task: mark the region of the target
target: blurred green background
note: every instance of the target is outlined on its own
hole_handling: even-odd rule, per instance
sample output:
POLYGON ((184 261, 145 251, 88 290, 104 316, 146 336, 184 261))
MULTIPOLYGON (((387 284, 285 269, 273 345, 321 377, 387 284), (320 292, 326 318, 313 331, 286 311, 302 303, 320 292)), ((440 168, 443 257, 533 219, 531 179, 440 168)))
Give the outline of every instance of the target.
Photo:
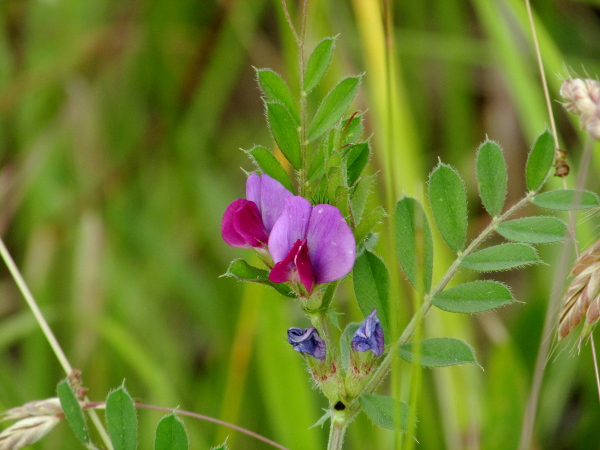
MULTIPOLYGON (((260 286, 249 286, 221 277, 232 258, 251 256, 222 242, 219 222, 228 203, 244 195, 245 171, 253 167, 240 148, 271 144, 252 66, 275 68, 298 90, 297 52, 278 0, 148 0, 144 1, 6 0, 0 3, 0 231, 74 366, 81 369, 92 400, 99 400, 125 380, 130 394, 148 403, 188 410, 236 423, 294 449, 324 449, 328 429, 306 429, 318 420, 327 403, 311 387, 301 359, 284 340, 287 327, 307 325, 295 304, 260 286)), ((367 111, 367 136, 374 132, 372 172, 381 171, 381 187, 373 197, 387 206, 404 192, 422 198, 428 173, 440 157, 463 173, 470 196, 471 237, 489 222, 478 200, 474 169, 475 149, 487 136, 503 145, 509 166, 509 204, 524 194, 523 170, 528 147, 549 122, 522 0, 432 0, 421 2, 394 2, 392 26, 397 79, 392 89, 383 82, 385 46, 381 6, 377 0, 315 0, 309 2, 308 48, 324 37, 339 34, 334 63, 316 94, 322 96, 344 75, 366 73, 354 110, 367 111), (385 114, 387 100, 394 106, 395 121, 388 123, 385 114), (382 185, 393 172, 391 199, 382 185)), ((466 338, 476 349, 484 372, 474 367, 425 370, 418 414, 417 448, 516 449, 546 308, 554 281, 561 283, 569 271, 555 272, 560 244, 539 249, 550 265, 499 274, 523 304, 469 318, 434 312, 427 317, 426 335, 466 338)), ((574 355, 568 343, 550 357, 536 424, 535 449, 596 449, 600 440, 600 416, 589 347, 574 355)), ((0 410, 52 396, 63 373, 3 264, 0 281, 0 410)), ((537 0, 532 1, 552 96, 555 101, 565 67, 596 77, 600 68, 600 5, 598 1, 537 0)), ((232 448, 263 449, 266 445, 221 427, 185 418, 193 448, 208 448, 228 438, 232 448)), ((363 417, 351 426, 345 443, 348 449, 391 449, 393 433, 377 429, 363 417)), ((584 139, 575 120, 553 102, 563 144, 576 176, 584 139)), ((63 422, 36 449, 80 448, 63 422)), ((576 215, 581 246, 588 246, 598 236, 598 215, 576 215)), ((338 306, 345 322, 359 319, 350 280, 339 291, 338 306)), ((158 412, 139 411, 141 448, 151 448, 158 412)), ((413 301, 402 274, 397 275, 406 294, 398 300, 406 321, 413 301)), ((438 277, 447 266, 450 256, 442 241, 436 246, 438 277)), ((599 152, 596 148, 588 188, 598 190, 599 152)), ((384 232, 378 251, 388 258, 384 232)), ((297 3, 289 0, 294 18, 297 3)))

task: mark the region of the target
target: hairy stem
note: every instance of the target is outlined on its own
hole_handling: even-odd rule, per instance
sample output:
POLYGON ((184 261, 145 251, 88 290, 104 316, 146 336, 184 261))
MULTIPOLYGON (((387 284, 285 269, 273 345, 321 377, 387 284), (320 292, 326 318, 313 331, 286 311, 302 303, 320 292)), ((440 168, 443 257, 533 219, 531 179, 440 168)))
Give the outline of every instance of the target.
MULTIPOLYGON (((134 403, 134 406, 139 409, 146 409, 174 413, 217 424, 217 425, 224 426, 254 438, 281 450, 287 450, 287 448, 271 440, 251 431, 236 425, 212 417, 183 410, 176 408, 171 408, 145 404, 141 403, 134 403)), ((86 402, 83 409, 105 409, 106 403, 104 402, 86 402)))
POLYGON ((336 416, 335 411, 331 418, 331 426, 327 450, 340 450, 342 447, 346 429, 350 421, 344 418, 340 420, 336 416))
POLYGON ((537 192, 528 192, 528 194, 499 217, 494 219, 482 232, 478 237, 474 239, 464 252, 460 253, 450 267, 444 276, 431 292, 430 294, 426 295, 422 305, 406 327, 397 342, 390 347, 387 354, 366 384, 361 392, 348 406, 348 414, 347 423, 349 423, 359 414, 361 409, 357 399, 362 395, 373 393, 387 376, 396 357, 397 351, 400 346, 408 342, 420 322, 425 316, 431 307, 433 298, 436 294, 442 291, 456 274, 460 268, 460 264, 464 258, 475 251, 479 246, 495 229, 498 224, 506 219, 530 201, 537 192))
POLYGON ((298 41, 300 69, 300 134, 301 166, 299 174, 299 190, 301 196, 306 197, 307 173, 307 146, 308 144, 306 138, 307 116, 307 95, 304 89, 305 63, 304 51, 306 32, 306 21, 308 0, 304 0, 302 12, 302 22, 301 33, 298 41))

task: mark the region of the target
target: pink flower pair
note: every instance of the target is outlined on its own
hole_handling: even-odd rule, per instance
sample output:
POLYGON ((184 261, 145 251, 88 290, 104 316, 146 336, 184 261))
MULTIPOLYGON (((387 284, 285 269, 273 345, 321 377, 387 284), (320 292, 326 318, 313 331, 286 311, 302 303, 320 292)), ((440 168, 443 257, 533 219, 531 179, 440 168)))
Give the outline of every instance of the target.
POLYGON ((260 248, 268 250, 275 264, 268 277, 274 282, 300 282, 310 293, 314 285, 331 282, 343 278, 353 267, 356 255, 356 246, 353 234, 338 208, 330 205, 320 204, 313 206, 303 197, 295 196, 277 181, 267 175, 251 174, 247 180, 246 191, 246 199, 235 200, 226 209, 222 222, 222 235, 225 242, 232 246, 240 248, 260 248))

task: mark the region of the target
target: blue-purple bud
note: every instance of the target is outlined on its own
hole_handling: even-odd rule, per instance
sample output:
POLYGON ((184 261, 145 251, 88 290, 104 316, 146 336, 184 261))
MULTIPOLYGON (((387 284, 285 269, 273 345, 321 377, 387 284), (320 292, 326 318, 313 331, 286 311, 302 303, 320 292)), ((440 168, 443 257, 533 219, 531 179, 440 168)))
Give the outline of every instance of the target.
POLYGON ((377 309, 374 309, 370 315, 362 322, 354 334, 351 343, 352 349, 358 352, 365 352, 371 350, 375 356, 379 356, 383 354, 384 350, 384 334, 383 329, 377 316, 377 309))
POLYGON ((313 327, 310 327, 304 330, 300 328, 293 327, 288 330, 288 342, 293 346, 294 350, 302 353, 306 353, 319 360, 324 360, 326 356, 326 345, 319 335, 317 330, 313 327))

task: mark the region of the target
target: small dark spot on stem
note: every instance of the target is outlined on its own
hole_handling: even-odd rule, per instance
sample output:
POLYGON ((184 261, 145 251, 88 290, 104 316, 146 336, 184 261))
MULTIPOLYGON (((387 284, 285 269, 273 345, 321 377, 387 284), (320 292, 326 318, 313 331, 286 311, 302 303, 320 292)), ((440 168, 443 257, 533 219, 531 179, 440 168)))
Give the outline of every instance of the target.
POLYGON ((334 409, 338 411, 341 411, 345 409, 346 407, 344 403, 340 401, 339 401, 334 405, 334 409))

